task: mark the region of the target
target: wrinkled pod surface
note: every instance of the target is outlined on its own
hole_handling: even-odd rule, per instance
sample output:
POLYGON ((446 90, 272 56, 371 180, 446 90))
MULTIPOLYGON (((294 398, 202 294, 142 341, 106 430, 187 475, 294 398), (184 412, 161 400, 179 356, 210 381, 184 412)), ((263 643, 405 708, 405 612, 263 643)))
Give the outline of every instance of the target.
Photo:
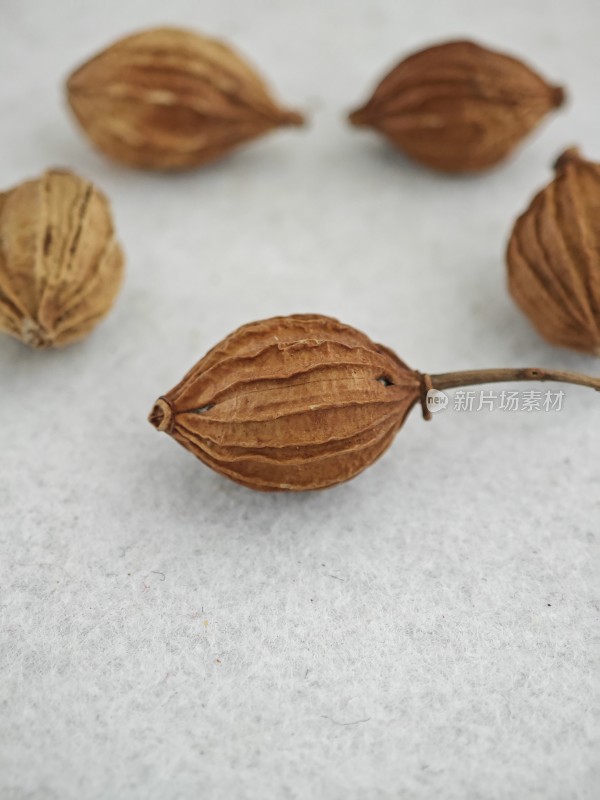
POLYGON ((303 125, 303 115, 280 106, 272 97, 266 84, 254 69, 228 45, 185 29, 156 27, 121 39, 92 58, 76 70, 67 81, 68 102, 82 128, 94 145, 108 157, 132 167, 161 170, 182 170, 199 167, 222 157, 239 146, 282 126, 303 125))
POLYGON ((535 129, 549 112, 561 106, 564 101, 564 89, 552 85, 520 60, 469 41, 460 40, 438 44, 415 53, 403 60, 382 79, 366 104, 348 115, 352 124, 371 128, 385 136, 394 146, 416 161, 433 169, 452 173, 475 172, 491 168, 507 157, 529 133, 535 129))
POLYGON ((173 389, 157 400, 148 419, 154 427, 167 433, 208 466, 248 488, 267 491, 300 491, 325 488, 349 480, 360 473, 386 451, 412 408, 420 402, 427 418, 426 391, 503 380, 567 380, 600 389, 600 379, 534 369, 481 371, 428 376, 411 369, 388 348, 371 341, 365 334, 330 317, 306 314, 272 318, 242 326, 206 354, 173 389))
POLYGON ((563 153, 556 163, 554 179, 535 196, 528 208, 516 221, 507 247, 508 285, 513 298, 543 337, 552 344, 600 356, 600 165, 584 159, 576 148, 563 153))

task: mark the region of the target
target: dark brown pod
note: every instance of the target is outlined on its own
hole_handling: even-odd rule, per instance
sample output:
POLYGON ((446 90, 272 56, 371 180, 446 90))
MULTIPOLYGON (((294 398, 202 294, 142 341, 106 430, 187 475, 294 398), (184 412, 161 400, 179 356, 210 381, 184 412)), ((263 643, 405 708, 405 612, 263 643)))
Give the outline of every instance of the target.
POLYGON ((452 41, 424 49, 401 61, 378 85, 371 98, 364 106, 350 114, 349 120, 355 125, 372 127, 384 135, 397 147, 413 159, 434 169, 453 173, 485 170, 503 160, 529 132, 533 130, 547 113, 564 102, 564 91, 559 87, 550 85, 540 76, 519 60, 468 41, 452 41))
POLYGON ((561 380, 600 389, 600 379, 539 369, 489 370, 427 375, 412 370, 389 349, 370 340, 365 334, 330 317, 315 315, 295 315, 264 320, 241 327, 205 355, 170 392, 157 399, 148 419, 157 430, 166 432, 208 466, 248 488, 267 491, 299 491, 324 488, 353 478, 385 452, 415 404, 421 402, 427 419, 429 391, 483 383, 514 380, 561 380))
POLYGON ((569 149, 556 162, 554 180, 535 196, 529 207, 515 222, 507 250, 508 280, 511 295, 545 339, 554 344, 600 356, 600 165, 584 159, 576 149, 569 149))

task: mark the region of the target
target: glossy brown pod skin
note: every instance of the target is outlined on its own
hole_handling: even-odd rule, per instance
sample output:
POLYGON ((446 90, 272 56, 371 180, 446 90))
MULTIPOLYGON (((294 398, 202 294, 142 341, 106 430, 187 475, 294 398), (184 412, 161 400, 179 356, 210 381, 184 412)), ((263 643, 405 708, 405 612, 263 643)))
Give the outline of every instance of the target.
POLYGON ((27 181, 0 196, 0 330, 13 336, 34 348, 62 347, 85 337, 109 311, 121 287, 124 263, 123 253, 116 240, 108 200, 92 183, 68 171, 50 170, 36 180, 27 181))
POLYGON ((324 488, 351 479, 375 461, 387 449, 412 407, 419 401, 421 386, 418 376, 390 350, 371 341, 366 335, 329 317, 317 315, 291 315, 244 325, 214 348, 191 369, 179 384, 156 402, 149 419, 154 426, 169 433, 174 439, 214 470, 249 488, 267 491, 300 491, 324 488))
POLYGON ((419 51, 400 62, 379 84, 368 102, 349 116, 352 124, 371 127, 383 134, 398 148, 415 160, 433 169, 453 173, 481 171, 492 167, 507 157, 526 135, 536 127, 547 113, 564 102, 564 91, 550 84, 519 60, 468 41, 451 41, 419 51))
POLYGON ((262 78, 227 45, 187 30, 171 28, 156 28, 132 35, 118 41, 88 61, 71 75, 67 83, 68 101, 84 131, 99 150, 112 159, 132 167, 162 170, 180 170, 198 167, 222 157, 240 145, 280 126, 304 124, 302 115, 279 106, 272 98, 262 78))
POLYGON ((600 165, 583 159, 575 148, 565 152, 555 164, 555 179, 535 196, 528 209, 516 220, 507 249, 508 283, 512 296, 543 337, 553 344, 600 356, 600 165))

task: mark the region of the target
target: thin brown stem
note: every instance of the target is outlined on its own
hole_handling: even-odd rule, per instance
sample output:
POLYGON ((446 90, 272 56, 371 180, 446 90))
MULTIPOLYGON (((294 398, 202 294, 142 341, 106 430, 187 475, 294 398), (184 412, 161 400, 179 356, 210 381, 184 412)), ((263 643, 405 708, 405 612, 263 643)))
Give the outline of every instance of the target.
POLYGON ((490 369, 462 371, 429 375, 432 388, 442 390, 474 385, 491 383, 521 381, 552 381, 584 386, 600 391, 600 378, 577 373, 539 368, 510 368, 508 369, 490 369))

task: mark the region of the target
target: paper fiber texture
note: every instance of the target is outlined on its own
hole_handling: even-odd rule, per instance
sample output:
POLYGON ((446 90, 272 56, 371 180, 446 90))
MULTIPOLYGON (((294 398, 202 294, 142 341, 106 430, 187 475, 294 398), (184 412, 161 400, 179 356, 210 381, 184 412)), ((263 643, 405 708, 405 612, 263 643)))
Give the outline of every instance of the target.
POLYGON ((600 398, 590 390, 566 386, 561 411, 488 410, 455 410, 456 391, 428 424, 415 411, 384 458, 354 481, 323 493, 273 496, 253 493, 211 472, 145 421, 154 400, 213 345, 243 322, 304 311, 333 315, 393 348, 412 366, 429 373, 480 367, 542 366, 599 373, 596 360, 547 346, 507 295, 503 252, 513 221, 551 174, 552 160, 573 142, 600 161, 600 120, 597 99, 599 7, 594 1, 516 3, 279 2, 51 2, 2 2, 0 176, 4 188, 51 167, 70 167, 98 184, 111 200, 119 237, 127 256, 125 285, 113 311, 85 342, 59 352, 34 352, 6 337, 0 341, 0 799, 5 800, 272 800, 404 798, 411 800, 592 800, 597 794, 599 446, 600 398), (307 129, 279 132, 204 170, 172 177, 125 170, 96 155, 68 115, 61 80, 92 54, 127 32, 164 23, 186 25, 230 41, 268 77, 278 96, 313 120, 307 129), (433 41, 465 35, 524 57, 573 96, 506 165, 478 178, 450 179, 411 165, 377 138, 346 125, 343 114, 366 100, 376 81, 402 55, 433 41))

